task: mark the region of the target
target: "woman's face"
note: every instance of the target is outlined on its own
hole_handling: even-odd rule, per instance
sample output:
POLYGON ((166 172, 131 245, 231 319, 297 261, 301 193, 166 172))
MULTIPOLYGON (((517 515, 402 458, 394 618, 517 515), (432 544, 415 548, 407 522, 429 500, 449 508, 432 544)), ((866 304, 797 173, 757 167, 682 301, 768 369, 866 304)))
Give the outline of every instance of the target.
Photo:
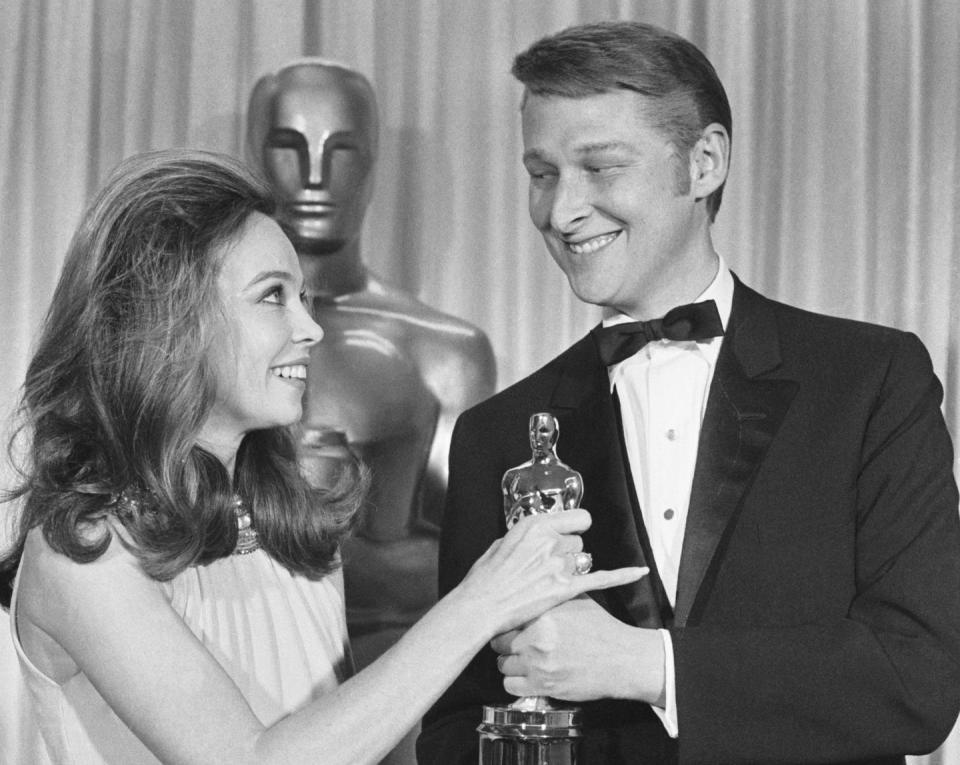
POLYGON ((200 433, 201 442, 220 456, 231 459, 244 435, 253 430, 289 425, 298 421, 302 412, 301 400, 305 389, 310 348, 322 338, 324 332, 311 318, 302 301, 303 278, 296 253, 277 223, 265 215, 254 213, 248 220, 238 240, 224 250, 217 280, 217 291, 221 308, 208 360, 216 383, 216 401, 200 433))

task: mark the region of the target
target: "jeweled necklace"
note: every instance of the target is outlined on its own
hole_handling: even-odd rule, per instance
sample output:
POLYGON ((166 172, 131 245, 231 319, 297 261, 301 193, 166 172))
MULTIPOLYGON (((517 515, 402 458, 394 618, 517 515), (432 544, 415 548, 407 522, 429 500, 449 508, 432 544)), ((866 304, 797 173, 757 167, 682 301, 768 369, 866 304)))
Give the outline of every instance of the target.
POLYGON ((233 551, 233 555, 245 555, 259 549, 260 545, 258 534, 253 525, 252 517, 240 497, 235 496, 233 503, 234 511, 236 515, 238 530, 237 541, 233 551))

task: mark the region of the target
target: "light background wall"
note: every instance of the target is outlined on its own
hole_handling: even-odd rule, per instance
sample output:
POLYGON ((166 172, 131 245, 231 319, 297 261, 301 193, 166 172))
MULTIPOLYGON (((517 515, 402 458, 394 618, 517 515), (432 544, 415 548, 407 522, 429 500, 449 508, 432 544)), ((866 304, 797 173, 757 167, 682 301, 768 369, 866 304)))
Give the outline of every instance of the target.
MULTIPOLYGON (((244 113, 250 89, 260 74, 303 55, 324 55, 365 72, 378 92, 383 127, 376 190, 364 233, 364 256, 375 272, 432 305, 470 321, 488 332, 497 356, 501 387, 522 377, 588 330, 599 314, 574 299, 526 217, 526 180, 519 162, 518 87, 508 74, 512 56, 535 39, 572 23, 609 18, 642 19, 673 29, 699 44, 718 67, 734 111, 733 169, 714 234, 718 248, 745 282, 773 297, 815 310, 907 328, 923 338, 946 389, 944 410, 954 435, 960 433, 960 361, 958 357, 960 276, 954 259, 959 233, 960 5, 951 0, 406 0, 1 0, 0 5, 0 396, 0 411, 10 408, 25 370, 31 342, 49 301, 66 246, 86 200, 118 160, 137 151, 187 145, 241 155, 244 113)), ((951 744, 929 761, 960 763, 960 744, 951 744)))

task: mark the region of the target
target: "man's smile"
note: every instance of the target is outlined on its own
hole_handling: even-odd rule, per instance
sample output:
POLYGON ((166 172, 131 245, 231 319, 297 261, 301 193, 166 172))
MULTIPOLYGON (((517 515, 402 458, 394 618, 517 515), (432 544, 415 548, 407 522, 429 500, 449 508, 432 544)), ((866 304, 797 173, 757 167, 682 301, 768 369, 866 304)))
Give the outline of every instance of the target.
POLYGON ((600 235, 583 241, 577 242, 564 241, 565 247, 574 254, 579 255, 590 254, 599 250, 613 242, 620 235, 619 231, 600 235))

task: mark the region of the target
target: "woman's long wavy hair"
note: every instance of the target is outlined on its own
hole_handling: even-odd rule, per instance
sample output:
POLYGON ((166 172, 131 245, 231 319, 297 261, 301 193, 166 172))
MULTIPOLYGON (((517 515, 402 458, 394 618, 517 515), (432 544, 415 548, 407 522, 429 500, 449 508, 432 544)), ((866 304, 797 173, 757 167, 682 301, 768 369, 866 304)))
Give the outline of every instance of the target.
POLYGON ((220 307, 215 282, 224 251, 241 235, 252 213, 275 214, 276 202, 271 190, 237 161, 223 155, 175 149, 136 156, 121 164, 89 207, 73 239, 24 384, 18 426, 9 451, 20 454, 20 483, 7 497, 21 504, 15 548, 5 564, 14 565, 30 530, 39 526, 51 548, 83 563, 100 557, 115 536, 103 520, 112 515, 124 526, 129 546, 151 578, 168 580, 191 565, 207 563, 232 553, 238 534, 233 498, 238 494, 252 514, 263 549, 288 569, 317 579, 336 567, 338 544, 351 527, 368 481, 359 463, 347 467, 334 487, 312 488, 299 471, 297 439, 289 428, 250 432, 240 445, 233 477, 217 458, 197 445, 197 437, 217 394, 207 361, 208 349, 220 307), (138 498, 137 502, 113 502, 121 494, 138 498))

